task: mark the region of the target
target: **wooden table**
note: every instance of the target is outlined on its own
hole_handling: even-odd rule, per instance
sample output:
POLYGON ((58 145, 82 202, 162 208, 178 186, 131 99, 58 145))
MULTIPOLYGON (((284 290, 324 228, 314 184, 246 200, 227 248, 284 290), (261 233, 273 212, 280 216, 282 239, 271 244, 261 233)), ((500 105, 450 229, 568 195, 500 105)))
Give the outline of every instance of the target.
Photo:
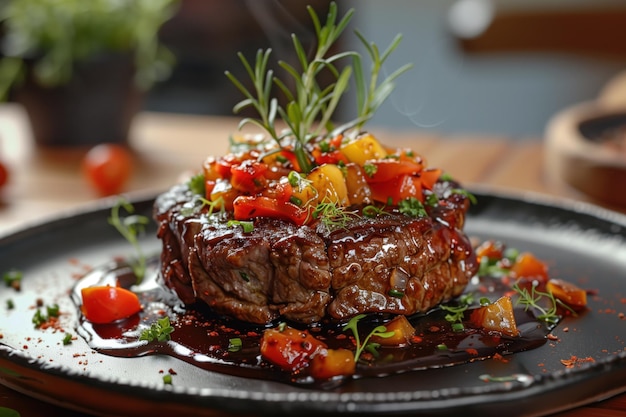
MULTIPOLYGON (((0 107, 0 159, 10 168, 10 183, 0 191, 0 235, 87 204, 98 197, 80 174, 80 161, 86 150, 63 150, 39 149, 33 144, 25 115, 19 106, 5 104, 0 107)), ((589 202, 587 197, 554 179, 545 167, 543 142, 537 138, 516 141, 501 137, 471 136, 442 137, 430 131, 394 132, 373 128, 374 133, 385 143, 409 146, 426 157, 430 166, 442 167, 468 187, 489 187, 516 193, 530 192, 589 202)), ((129 192, 158 192, 174 184, 183 172, 198 169, 206 155, 225 153, 230 134, 236 133, 237 120, 228 118, 149 113, 139 115, 132 128, 131 143, 135 159, 135 172, 125 190, 129 192)), ((81 416, 84 415, 60 409, 0 386, 0 406, 12 408, 19 411, 22 417, 41 416, 81 416)), ((626 416, 626 394, 559 414, 559 416, 626 416)))

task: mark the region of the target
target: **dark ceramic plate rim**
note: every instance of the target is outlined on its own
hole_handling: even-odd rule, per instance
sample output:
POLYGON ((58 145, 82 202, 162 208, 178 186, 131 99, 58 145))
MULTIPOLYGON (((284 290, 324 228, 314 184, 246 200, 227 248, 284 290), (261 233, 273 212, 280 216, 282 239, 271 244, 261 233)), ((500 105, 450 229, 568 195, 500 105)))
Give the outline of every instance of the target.
MULTIPOLYGON (((513 410, 516 405, 524 405, 523 415, 544 415, 582 405, 626 391, 626 351, 609 355, 603 359, 574 368, 541 375, 523 383, 497 382, 477 387, 460 387, 456 389, 401 391, 374 394, 366 392, 330 392, 266 393, 227 389, 187 388, 167 385, 158 387, 148 384, 126 384, 114 378, 108 380, 86 376, 73 368, 53 365, 0 342, 0 383, 28 395, 76 410, 104 415, 108 412, 95 409, 77 399, 73 392, 66 397, 53 393, 36 379, 39 372, 59 382, 68 382, 77 387, 138 406, 152 402, 163 411, 169 410, 184 415, 212 415, 215 411, 277 414, 297 412, 302 414, 333 413, 378 414, 443 414, 463 410, 466 415, 498 415, 505 409, 513 410), (575 393, 579 397, 574 401, 567 395, 575 393), (580 385, 585 385, 584 395, 580 396, 580 385), (568 399, 555 401, 555 396, 568 399)), ((585 203, 550 198, 542 195, 513 193, 477 188, 472 190, 481 202, 471 215, 479 218, 483 206, 514 205, 536 211, 555 210, 567 216, 580 216, 587 221, 605 225, 609 224, 619 227, 622 235, 626 236, 626 216, 585 203)), ((0 237, 0 245, 6 245, 47 229, 79 224, 81 219, 110 210, 116 199, 106 199, 54 218, 32 224, 25 228, 0 237)), ((149 207, 155 195, 130 195, 134 205, 149 207)), ((117 409, 113 406, 112 410, 123 414, 124 407, 117 409)))

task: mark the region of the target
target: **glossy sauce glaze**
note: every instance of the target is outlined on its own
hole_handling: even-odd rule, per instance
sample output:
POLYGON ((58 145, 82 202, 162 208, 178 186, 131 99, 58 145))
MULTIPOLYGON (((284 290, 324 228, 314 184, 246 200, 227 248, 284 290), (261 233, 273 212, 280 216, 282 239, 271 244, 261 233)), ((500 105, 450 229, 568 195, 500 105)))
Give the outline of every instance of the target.
MULTIPOLYGON (((305 368, 294 374, 283 371, 262 358, 260 352, 260 340, 266 327, 238 321, 212 313, 205 304, 184 307, 175 294, 161 284, 156 268, 150 268, 146 279, 139 285, 134 285, 135 278, 128 265, 112 262, 85 275, 74 287, 72 297, 80 312, 80 289, 87 286, 100 285, 118 285, 130 288, 138 294, 143 307, 141 312, 127 319, 110 324, 93 324, 81 317, 77 326, 78 333, 86 340, 91 348, 103 354, 119 357, 136 357, 152 354, 169 355, 207 370, 246 377, 274 380, 303 386, 332 387, 350 378, 383 376, 406 371, 441 367, 504 356, 538 347, 544 344, 552 327, 536 320, 531 312, 515 306, 515 316, 521 337, 506 337, 497 333, 481 331, 466 323, 461 331, 455 331, 445 318, 446 312, 438 307, 427 313, 408 317, 416 331, 409 344, 398 347, 379 346, 375 355, 368 353, 362 355, 354 375, 329 381, 316 381, 307 375, 305 368), (174 329, 168 342, 139 341, 140 332, 167 314, 174 329), (232 339, 241 339, 241 347, 233 348, 232 339)), ((332 348, 356 349, 350 332, 343 331, 344 323, 324 322, 308 328, 309 332, 332 348)), ((482 277, 473 279, 467 290, 493 301, 511 290, 497 278, 482 277)), ((374 327, 391 320, 391 315, 370 315, 358 323, 362 340, 374 327)), ((464 314, 465 320, 478 305, 472 305, 464 314)))

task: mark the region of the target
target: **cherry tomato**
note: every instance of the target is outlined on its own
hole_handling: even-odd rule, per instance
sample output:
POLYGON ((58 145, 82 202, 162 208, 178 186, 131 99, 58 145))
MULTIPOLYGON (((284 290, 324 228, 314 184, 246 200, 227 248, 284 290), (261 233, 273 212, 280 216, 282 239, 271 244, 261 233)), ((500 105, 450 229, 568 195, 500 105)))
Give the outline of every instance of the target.
POLYGON ((7 168, 4 164, 0 162, 0 188, 7 184, 8 183, 9 173, 7 168))
POLYGON ((274 328, 265 330, 261 342, 260 349, 262 357, 283 369, 292 372, 300 369, 308 365, 312 357, 322 349, 326 348, 325 344, 312 336, 308 331, 303 331, 288 327, 282 329, 274 328))
POLYGON ((81 289, 82 303, 81 310, 87 320, 96 324, 110 323, 130 317, 139 312, 142 308, 137 295, 131 291, 121 287, 113 286, 94 286, 81 289))
POLYGON ((129 151, 124 146, 113 144, 101 144, 92 148, 85 156, 82 162, 83 173, 87 179, 100 195, 105 196, 112 195, 120 192, 128 180, 132 172, 132 158, 129 151))

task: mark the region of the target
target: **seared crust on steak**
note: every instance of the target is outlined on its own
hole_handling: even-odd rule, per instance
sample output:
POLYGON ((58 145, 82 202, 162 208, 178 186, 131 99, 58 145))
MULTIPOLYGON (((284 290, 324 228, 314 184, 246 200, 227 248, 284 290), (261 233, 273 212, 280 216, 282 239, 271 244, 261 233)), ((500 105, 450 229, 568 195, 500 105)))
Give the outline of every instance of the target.
POLYGON ((178 185, 157 198, 154 215, 159 225, 158 236, 164 245, 161 257, 163 279, 166 285, 173 289, 184 303, 204 302, 217 312, 249 322, 265 324, 280 318, 305 323, 317 322, 327 317, 342 320, 361 313, 382 312, 408 315, 429 310, 438 304, 461 294, 478 267, 474 253, 468 239, 462 231, 465 214, 469 206, 468 196, 453 191, 457 185, 448 181, 437 183, 433 190, 439 196, 439 204, 427 208, 428 216, 413 218, 395 211, 380 214, 374 218, 362 217, 359 207, 352 207, 356 214, 345 226, 331 230, 321 222, 300 226, 278 219, 257 218, 252 232, 244 232, 241 226, 228 226, 226 212, 209 215, 185 184, 178 185))

